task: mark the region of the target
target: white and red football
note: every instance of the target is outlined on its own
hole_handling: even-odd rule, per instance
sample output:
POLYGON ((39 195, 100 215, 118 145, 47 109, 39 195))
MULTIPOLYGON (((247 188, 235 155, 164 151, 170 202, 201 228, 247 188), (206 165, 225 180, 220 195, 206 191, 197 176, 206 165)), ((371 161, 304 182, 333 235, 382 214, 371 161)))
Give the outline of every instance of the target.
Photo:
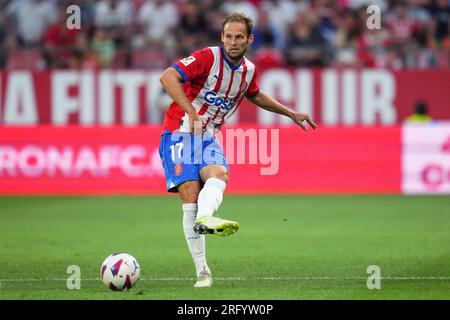
POLYGON ((140 277, 141 270, 138 262, 132 255, 124 253, 114 253, 106 258, 102 264, 100 271, 100 276, 102 281, 106 286, 112 290, 117 291, 128 290, 132 288, 136 283, 140 277))

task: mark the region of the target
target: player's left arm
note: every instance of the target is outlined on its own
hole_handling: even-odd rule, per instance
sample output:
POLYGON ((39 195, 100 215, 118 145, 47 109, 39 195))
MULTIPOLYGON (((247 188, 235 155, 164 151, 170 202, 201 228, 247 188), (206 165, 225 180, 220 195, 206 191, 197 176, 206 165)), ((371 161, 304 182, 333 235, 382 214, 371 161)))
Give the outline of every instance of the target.
POLYGON ((256 95, 252 96, 245 97, 251 102, 259 107, 268 111, 280 114, 286 116, 290 118, 305 131, 307 130, 307 126, 304 122, 308 123, 314 130, 318 126, 314 123, 309 114, 305 113, 296 112, 285 106, 263 92, 259 91, 256 95))

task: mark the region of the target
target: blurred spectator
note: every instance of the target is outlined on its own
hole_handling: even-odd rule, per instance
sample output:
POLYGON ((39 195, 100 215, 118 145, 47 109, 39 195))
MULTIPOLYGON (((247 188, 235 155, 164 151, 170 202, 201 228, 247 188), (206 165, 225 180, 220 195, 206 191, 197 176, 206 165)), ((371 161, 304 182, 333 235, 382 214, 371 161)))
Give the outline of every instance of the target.
POLYGON ((98 55, 99 62, 102 67, 107 67, 111 66, 112 59, 113 59, 116 52, 115 45, 111 38, 106 29, 100 27, 95 30, 91 46, 92 51, 98 55))
POLYGON ((439 42, 443 41, 448 40, 450 29, 449 20, 450 22, 450 6, 448 0, 433 0, 431 4, 427 8, 431 16, 432 14, 433 20, 429 22, 432 23, 434 28, 434 35, 435 39, 439 42))
POLYGON ((357 12, 350 9, 344 9, 339 17, 337 21, 338 27, 335 38, 333 40, 333 46, 335 55, 334 60, 334 66, 360 66, 361 64, 358 54, 360 48, 364 43, 361 36, 362 32, 362 23, 357 12))
POLYGON ((207 36, 204 31, 205 27, 207 24, 206 18, 204 13, 199 5, 196 1, 190 0, 184 4, 181 14, 180 19, 179 27, 177 35, 179 50, 187 54, 195 51, 199 48, 204 46, 208 46, 207 41, 207 36))
POLYGON ((337 30, 336 22, 337 16, 336 4, 334 0, 311 0, 311 5, 310 9, 318 18, 317 27, 320 33, 324 40, 323 52, 324 56, 324 60, 327 65, 333 58, 332 42, 335 37, 337 30))
POLYGON ((429 122, 433 119, 429 116, 428 111, 428 106, 426 102, 424 101, 417 101, 414 107, 414 113, 409 116, 405 119, 405 121, 410 122, 415 122, 424 123, 429 122))
POLYGON ((68 59, 76 38, 80 31, 75 29, 67 29, 66 22, 67 17, 66 12, 66 6, 61 6, 58 11, 56 23, 47 28, 44 37, 44 49, 43 56, 47 67, 51 67, 64 68, 68 67, 68 59))
POLYGON ((275 43, 276 47, 283 50, 286 46, 287 37, 288 33, 288 26, 293 23, 294 23, 297 16, 298 11, 307 9, 307 4, 303 2, 298 6, 293 2, 289 0, 264 0, 261 6, 262 10, 266 15, 270 25, 274 29, 275 35, 275 43))
POLYGON ((166 0, 147 0, 140 8, 138 14, 138 21, 145 36, 145 43, 150 46, 171 51, 173 51, 175 46, 175 28, 179 20, 179 16, 177 8, 173 2, 166 0))
POLYGON ((264 47, 257 50, 254 54, 252 59, 258 67, 258 70, 262 71, 273 68, 279 68, 285 66, 284 59, 282 52, 275 48, 268 47, 264 47))
POLYGON ((324 66, 324 40, 317 27, 317 17, 305 11, 299 13, 296 23, 292 27, 291 35, 288 39, 287 50, 287 63, 294 66, 304 66, 311 67, 324 66))
MULTIPOLYGON (((404 66, 399 55, 398 48, 392 45, 392 36, 388 28, 385 27, 370 29, 363 26, 360 43, 361 46, 359 55, 359 59, 363 59, 362 64, 366 66, 371 66, 389 68, 396 70, 400 69, 404 66)), ((358 12, 360 21, 364 24, 367 18, 366 7, 359 7, 358 12)))
POLYGON ((206 25, 206 20, 204 14, 201 10, 199 4, 195 1, 191 0, 187 2, 186 1, 183 11, 181 15, 179 26, 182 30, 188 34, 193 35, 197 35, 203 32, 206 25))
POLYGON ((259 15, 259 24, 253 28, 254 41, 251 47, 253 50, 257 50, 261 48, 271 47, 275 47, 276 38, 277 34, 275 28, 269 23, 268 18, 266 13, 262 11, 259 15))
POLYGON ((71 69, 98 69, 101 67, 101 63, 99 55, 91 48, 87 37, 83 34, 80 35, 75 38, 75 43, 70 52, 69 62, 68 60, 70 70, 71 69))
POLYGON ((214 0, 210 2, 204 3, 202 7, 202 11, 207 13, 206 17, 208 26, 206 31, 209 44, 209 46, 217 45, 221 45, 220 38, 223 27, 222 24, 226 18, 226 14, 220 9, 221 3, 214 0))
POLYGON ((16 32, 17 42, 17 46, 24 48, 36 47, 42 43, 44 33, 48 26, 55 22, 56 18, 54 12, 57 11, 53 1, 47 0, 13 0, 6 9, 7 14, 13 19, 13 28, 16 32))
POLYGON ((123 27, 127 27, 131 25, 133 21, 133 7, 131 2, 126 0, 100 0, 95 5, 95 24, 100 27, 114 29, 123 27))
POLYGON ((46 66, 41 60, 42 51, 49 67, 159 68, 174 60, 181 58, 201 47, 219 45, 223 22, 230 11, 242 11, 254 19, 255 42, 250 48, 248 54, 265 68, 284 66, 316 66, 383 67, 394 69, 450 68, 449 0, 232 0, 225 2, 216 0, 0 0, 0 67, 13 68, 41 68, 46 66), (62 9, 57 15, 56 6, 78 5, 81 10, 81 29, 74 38, 75 32, 63 29, 64 13, 62 9), (370 4, 381 7, 381 29, 366 29, 367 8, 370 4))
MULTIPOLYGON (((95 11, 96 7, 95 4, 96 0, 65 0, 66 6, 67 7, 70 5, 75 5, 79 7, 81 12, 81 28, 84 33, 91 38, 94 27, 95 16, 96 12, 95 11)), ((65 2, 63 1, 59 1, 60 3, 65 2)))
POLYGON ((425 7, 429 4, 431 0, 409 0, 407 4, 408 4, 408 14, 409 16, 420 24, 426 24, 430 19, 430 15, 426 9, 425 7))
POLYGON ((267 15, 265 11, 260 11, 259 18, 259 22, 258 26, 254 27, 253 34, 254 32, 254 41, 250 48, 253 55, 252 59, 258 66, 260 71, 272 68, 282 67, 284 64, 282 52, 276 44, 277 37, 277 33, 274 27, 269 22, 267 15))
POLYGON ((100 0, 95 5, 95 26, 106 29, 117 46, 126 47, 130 46, 129 39, 132 33, 132 26, 134 22, 134 8, 132 2, 127 0, 100 0))
POLYGON ((376 62, 375 62, 377 67, 387 68, 393 70, 399 70, 403 68, 404 68, 404 64, 401 58, 399 51, 396 47, 389 47, 383 54, 379 54, 377 57, 376 62))
POLYGON ((254 26, 258 25, 258 10, 256 6, 252 3, 248 1, 242 0, 229 0, 231 1, 227 1, 223 4, 222 9, 227 15, 233 12, 241 12, 245 14, 251 18, 253 20, 254 26))
POLYGON ((329 42, 334 36, 336 31, 336 27, 334 23, 335 15, 336 15, 335 2, 331 0, 311 0, 311 10, 317 15, 319 20, 318 25, 320 32, 325 39, 329 42))
POLYGON ((399 0, 395 2, 393 8, 393 12, 389 14, 386 20, 386 24, 392 34, 393 39, 396 44, 403 44, 412 39, 415 34, 419 31, 419 26, 417 22, 408 14, 407 4, 403 0, 399 0))

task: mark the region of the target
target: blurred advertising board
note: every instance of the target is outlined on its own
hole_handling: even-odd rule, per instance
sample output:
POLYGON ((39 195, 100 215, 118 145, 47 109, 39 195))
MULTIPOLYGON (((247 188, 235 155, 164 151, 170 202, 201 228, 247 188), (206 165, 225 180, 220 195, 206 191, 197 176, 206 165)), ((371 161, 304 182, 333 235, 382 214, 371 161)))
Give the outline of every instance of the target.
MULTIPOLYGON (((397 126, 389 127, 322 127, 315 131, 303 132, 299 127, 291 126, 263 127, 253 126, 223 127, 219 140, 222 144, 230 167, 230 180, 227 193, 293 193, 318 194, 322 193, 341 194, 400 193, 401 169, 401 128, 397 126)), ((0 127, 0 194, 18 195, 31 194, 38 195, 59 194, 166 194, 164 174, 158 152, 161 126, 113 126, 109 127, 55 126, 37 126, 33 127, 0 127)))
POLYGON ((433 122, 428 124, 413 123, 404 125, 402 129, 402 138, 403 142, 402 153, 402 192, 406 194, 450 194, 450 122, 433 122))
MULTIPOLYGON (((160 124, 164 111, 170 103, 170 98, 165 94, 159 81, 161 70, 105 70, 97 71, 85 70, 79 71, 69 70, 39 71, 18 70, 0 72, 0 125, 125 125, 160 124)), ((380 125, 384 126, 399 125, 406 117, 412 113, 417 100, 423 100, 428 103, 431 116, 435 119, 450 119, 450 108, 444 102, 450 101, 450 72, 443 70, 394 71, 383 69, 270 69, 261 72, 258 79, 261 90, 266 92, 293 109, 310 113, 318 124, 331 126, 380 125)), ((231 124, 246 123, 267 126, 288 124, 290 120, 254 107, 245 100, 231 119, 231 124)))

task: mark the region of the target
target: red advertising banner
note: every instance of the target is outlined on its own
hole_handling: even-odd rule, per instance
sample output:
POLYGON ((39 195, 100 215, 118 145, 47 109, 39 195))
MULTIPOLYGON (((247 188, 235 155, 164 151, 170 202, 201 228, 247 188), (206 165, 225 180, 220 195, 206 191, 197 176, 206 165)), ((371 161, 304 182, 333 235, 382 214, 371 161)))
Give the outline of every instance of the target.
POLYGON ((75 126, 61 127, 40 126, 32 128, 0 128, 0 193, 7 194, 102 194, 127 193, 132 194, 158 192, 162 190, 163 172, 158 152, 158 135, 161 128, 148 128, 144 127, 136 128, 113 127, 107 128, 83 128, 75 126))
MULTIPOLYGON (((164 92, 159 80, 161 70, 148 71, 132 70, 104 70, 96 72, 88 70, 61 70, 36 72, 25 70, 0 72, 0 125, 40 125, 44 124, 63 125, 73 124, 80 125, 119 125, 160 124, 164 111, 170 103, 170 98, 164 92)), ((297 110, 309 112, 317 123, 324 125, 364 126, 377 125, 389 126, 399 124, 413 112, 414 105, 419 99, 428 102, 430 115, 435 119, 450 119, 450 70, 437 70, 393 71, 384 69, 271 69, 260 73, 258 80, 261 90, 273 96, 288 106, 297 110)), ((231 119, 235 123, 256 123, 263 125, 285 124, 290 119, 285 119, 251 105, 244 98, 244 103, 231 119)))
MULTIPOLYGON (((303 132, 299 127, 235 127, 223 128, 222 142, 230 167, 230 181, 226 193, 401 193, 401 127, 323 127, 316 131, 303 132)), ((0 127, 0 195, 97 194, 166 194, 164 175, 158 151, 161 126, 137 126, 89 127, 71 126, 63 127, 40 126, 36 127, 0 127)))

